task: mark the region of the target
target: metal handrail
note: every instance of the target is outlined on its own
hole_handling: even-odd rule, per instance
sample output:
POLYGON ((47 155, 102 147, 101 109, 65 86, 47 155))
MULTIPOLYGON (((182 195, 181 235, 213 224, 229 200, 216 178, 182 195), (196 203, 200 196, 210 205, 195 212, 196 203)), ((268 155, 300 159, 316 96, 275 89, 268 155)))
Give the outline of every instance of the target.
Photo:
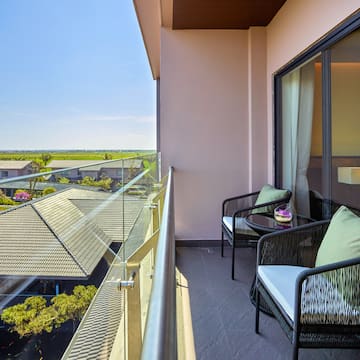
POLYGON ((175 267, 175 249, 174 226, 173 180, 173 168, 170 166, 165 198, 159 238, 158 242, 154 272, 152 289, 144 337, 141 360, 162 360, 177 359, 176 320, 176 290, 175 267))

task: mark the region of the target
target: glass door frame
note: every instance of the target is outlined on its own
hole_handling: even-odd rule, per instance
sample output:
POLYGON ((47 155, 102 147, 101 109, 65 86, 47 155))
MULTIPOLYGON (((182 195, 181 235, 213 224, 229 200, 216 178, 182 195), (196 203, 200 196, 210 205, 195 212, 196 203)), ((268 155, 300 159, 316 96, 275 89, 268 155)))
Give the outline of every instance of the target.
MULTIPOLYGON (((282 160, 283 156, 282 141, 282 77, 300 66, 317 55, 321 55, 322 67, 322 135, 323 139, 322 183, 323 195, 325 199, 331 200, 331 181, 332 151, 331 116, 332 112, 331 93, 331 52, 330 47, 354 31, 360 28, 360 9, 340 24, 334 29, 308 49, 300 54, 294 59, 276 72, 273 76, 274 96, 274 151, 273 155, 275 167, 275 184, 278 188, 282 186, 282 160)), ((331 216, 329 208, 323 216, 327 217, 331 216)))

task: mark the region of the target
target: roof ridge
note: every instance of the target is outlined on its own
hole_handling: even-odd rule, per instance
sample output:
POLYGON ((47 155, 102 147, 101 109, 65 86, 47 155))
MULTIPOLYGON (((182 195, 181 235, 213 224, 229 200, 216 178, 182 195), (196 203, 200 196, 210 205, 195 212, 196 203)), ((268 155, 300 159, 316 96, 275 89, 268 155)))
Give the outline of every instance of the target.
POLYGON ((76 258, 68 248, 65 244, 60 237, 51 227, 34 205, 36 204, 34 203, 30 204, 31 209, 32 208, 49 230, 55 237, 63 247, 65 250, 71 257, 78 266, 87 278, 88 276, 88 275, 86 271, 76 258))
MULTIPOLYGON (((94 210, 87 214, 82 211, 73 201, 74 200, 86 200, 84 201, 90 200, 94 201, 95 200, 100 200, 104 203, 104 199, 69 199, 71 198, 67 199, 82 213, 84 217, 84 221, 88 221, 92 223, 97 229, 99 231, 109 240, 109 244, 113 243, 113 239, 108 235, 105 232, 94 220, 95 219, 94 210), (91 213, 91 217, 89 216, 91 213)), ((104 207, 107 206, 106 204, 104 207)), ((102 208, 100 211, 103 210, 102 208)))
MULTIPOLYGON (((79 212, 80 218, 76 222, 76 227, 73 223, 68 229, 61 233, 57 232, 52 228, 51 223, 49 223, 41 213, 41 208, 40 210, 36 209, 36 211, 42 220, 56 237, 56 238, 61 244, 67 252, 74 260, 81 270, 88 276, 88 272, 86 269, 86 265, 81 261, 83 260, 80 253, 70 251, 69 244, 65 241, 74 234, 77 230, 76 228, 79 226, 92 226, 95 231, 94 234, 97 233, 96 237, 99 238, 99 235, 110 244, 113 242, 112 238, 104 232, 104 230, 94 221, 94 217, 90 217, 79 208, 72 200, 72 195, 65 196, 63 192, 61 199, 67 202, 79 212)), ((72 193, 74 197, 80 191, 85 192, 89 192, 89 190, 72 189, 68 189, 70 194, 72 193)), ((37 204, 39 203, 34 203, 34 208, 37 204)), ((106 249, 108 249, 108 245, 106 243, 106 249)), ((105 241, 101 241, 104 245, 105 241)), ((53 196, 52 200, 55 198, 53 196)))

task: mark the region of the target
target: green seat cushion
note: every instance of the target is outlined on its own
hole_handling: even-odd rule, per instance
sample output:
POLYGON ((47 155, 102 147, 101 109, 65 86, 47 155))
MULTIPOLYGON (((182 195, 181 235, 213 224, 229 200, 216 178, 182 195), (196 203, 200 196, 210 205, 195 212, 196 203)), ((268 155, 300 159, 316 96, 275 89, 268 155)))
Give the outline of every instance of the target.
MULTIPOLYGON (((275 188, 271 185, 267 184, 268 185, 264 185, 259 194, 257 200, 256 199, 255 205, 259 205, 270 202, 285 199, 288 193, 288 190, 275 188)), ((279 204, 274 204, 276 205, 270 205, 259 208, 252 210, 252 214, 259 213, 272 213, 274 209, 279 204)))
MULTIPOLYGON (((315 266, 320 266, 350 259, 360 257, 360 218, 351 211, 346 206, 341 206, 333 216, 318 251, 316 259, 315 266)), ((337 289, 347 303, 355 308, 359 308, 360 292, 360 268, 358 265, 327 272, 323 273, 337 289)))
POLYGON ((341 206, 333 216, 330 222, 329 226, 318 251, 315 265, 319 266, 341 261, 357 257, 360 257, 360 218, 351 211, 346 206, 341 206))

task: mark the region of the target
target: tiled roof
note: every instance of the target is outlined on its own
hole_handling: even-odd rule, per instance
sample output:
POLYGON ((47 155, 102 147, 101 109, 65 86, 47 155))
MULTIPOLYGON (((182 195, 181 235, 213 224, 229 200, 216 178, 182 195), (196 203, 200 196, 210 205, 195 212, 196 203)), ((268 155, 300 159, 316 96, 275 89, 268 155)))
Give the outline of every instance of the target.
POLYGON ((57 169, 73 167, 78 167, 96 163, 101 161, 87 160, 51 160, 47 165, 47 167, 57 169))
POLYGON ((81 167, 78 171, 99 171, 102 169, 106 169, 113 168, 117 169, 126 168, 141 168, 142 161, 138 159, 126 159, 122 160, 120 159, 117 161, 111 160, 98 165, 90 165, 95 164, 101 162, 101 161, 76 160, 52 160, 47 166, 47 167, 55 169, 69 168, 74 167, 81 167))
POLYGON ((57 237, 83 270, 86 275, 90 275, 112 241, 94 222, 90 220, 74 205, 70 199, 73 193, 84 191, 71 189, 49 197, 41 201, 36 202, 33 206, 57 237))
POLYGON ((93 220, 97 225, 100 228, 115 242, 121 242, 128 237, 130 231, 144 204, 144 200, 140 200, 133 197, 128 196, 125 199, 123 210, 123 203, 122 198, 104 203, 103 200, 98 200, 70 199, 84 214, 88 215, 94 213, 94 209, 100 209, 93 218, 93 220), (124 220, 124 226, 122 225, 124 220))
MULTIPOLYGON (((119 210, 118 218, 112 214, 120 207, 120 201, 116 200, 116 194, 112 194, 76 189, 69 189, 26 204, 22 206, 0 214, 0 275, 12 275, 54 277, 86 277, 90 275, 104 254, 111 242, 122 240, 122 232, 120 231, 121 238, 116 232, 121 226, 122 215, 119 210), (96 208, 91 208, 85 203, 88 201, 96 208), (86 210, 82 211, 81 207, 86 210)), ((137 216, 135 212, 142 208, 144 201, 128 201, 136 209, 126 214, 127 220, 126 233, 128 232, 137 216)))
MULTIPOLYGON (((63 190, 71 188, 77 188, 83 190, 87 190, 96 191, 100 189, 100 187, 90 186, 86 186, 78 184, 71 183, 65 184, 54 182, 37 182, 35 185, 35 190, 40 191, 41 191, 48 187, 53 187, 57 189, 58 190, 63 190)), ((30 182, 28 181, 14 181, 8 183, 2 184, 1 183, 0 188, 5 189, 29 189, 30 187, 30 182)))
POLYGON ((15 160, 1 160, 0 163, 0 169, 3 170, 20 170, 27 166, 27 165, 31 164, 31 161, 15 160))
POLYGON ((39 275, 46 276, 83 277, 87 275, 84 272, 55 235, 50 230, 44 222, 38 215, 31 206, 25 206, 18 209, 4 213, 0 217, 0 275, 31 276, 39 275))
MULTIPOLYGON (((112 161, 105 163, 100 166, 100 168, 105 169, 109 169, 116 168, 114 169, 123 168, 140 168, 142 164, 142 160, 138 159, 123 159, 125 160, 112 161)), ((85 167, 84 170, 86 169, 85 167)))

